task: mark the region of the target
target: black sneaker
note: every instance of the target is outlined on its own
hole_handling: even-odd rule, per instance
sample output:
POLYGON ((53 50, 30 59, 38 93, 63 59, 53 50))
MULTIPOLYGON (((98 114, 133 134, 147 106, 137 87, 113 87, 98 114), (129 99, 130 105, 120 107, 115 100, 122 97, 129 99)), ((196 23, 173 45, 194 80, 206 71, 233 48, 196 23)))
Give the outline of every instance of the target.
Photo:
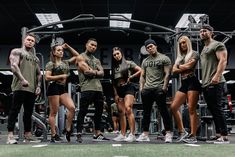
POLYGON ((83 139, 82 141, 82 137, 80 133, 78 135, 77 133, 77 138, 76 142, 81 143, 82 143, 83 139))
POLYGON ((100 134, 96 136, 94 134, 93 138, 93 141, 109 141, 109 139, 108 139, 101 134, 100 134))
POLYGON ((192 144, 197 143, 197 141, 196 136, 194 136, 191 134, 186 138, 182 140, 186 143, 192 144))
POLYGON ((66 137, 67 142, 70 142, 71 141, 71 137, 70 139, 72 133, 71 129, 70 131, 66 131, 65 137, 66 137))
POLYGON ((51 136, 51 141, 50 142, 52 143, 61 142, 62 140, 59 135, 55 134, 54 136, 51 136))
POLYGON ((206 143, 212 143, 212 144, 216 141, 218 141, 216 140, 220 138, 220 136, 212 136, 208 139, 210 140, 206 140, 206 143))

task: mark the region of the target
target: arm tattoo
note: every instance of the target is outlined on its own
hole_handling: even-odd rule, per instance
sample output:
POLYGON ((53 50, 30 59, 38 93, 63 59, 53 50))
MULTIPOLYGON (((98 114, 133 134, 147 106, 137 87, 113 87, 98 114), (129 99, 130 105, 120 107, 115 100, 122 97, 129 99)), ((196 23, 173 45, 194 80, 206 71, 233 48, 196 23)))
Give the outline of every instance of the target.
POLYGON ((9 59, 10 61, 11 69, 13 73, 14 74, 15 74, 18 79, 23 80, 24 80, 24 78, 21 72, 19 67, 20 59, 20 55, 21 53, 19 49, 13 49, 11 52, 9 59))

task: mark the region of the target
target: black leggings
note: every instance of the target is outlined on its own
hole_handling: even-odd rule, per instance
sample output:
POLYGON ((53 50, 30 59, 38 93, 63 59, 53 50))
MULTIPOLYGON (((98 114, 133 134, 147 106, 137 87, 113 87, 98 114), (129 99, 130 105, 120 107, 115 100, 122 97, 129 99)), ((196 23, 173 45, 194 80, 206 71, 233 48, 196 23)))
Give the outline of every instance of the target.
POLYGON ((154 101, 155 101, 158 107, 163 120, 164 126, 166 131, 172 131, 173 127, 172 123, 172 119, 169 113, 168 108, 166 102, 166 93, 164 93, 162 89, 154 88, 152 89, 143 89, 141 93, 143 106, 144 113, 143 118, 143 131, 149 131, 150 120, 151 116, 151 112, 154 101))
POLYGON ((88 106, 93 103, 94 103, 95 110, 94 121, 95 126, 95 130, 100 130, 100 124, 103 111, 103 103, 104 105, 103 93, 99 91, 85 91, 81 93, 80 103, 78 116, 77 117, 77 131, 78 133, 82 133, 83 125, 84 121, 84 117, 86 116, 88 110, 88 106))
POLYGON ((207 104, 207 106, 211 113, 212 114, 216 129, 216 133, 220 133, 220 134, 225 136, 228 134, 226 121, 223 109, 222 99, 223 95, 223 91, 224 83, 220 83, 220 84, 213 85, 209 85, 209 86, 203 88, 203 92, 204 98, 207 104))
POLYGON ((26 132, 30 132, 31 130, 31 118, 33 111, 35 100, 35 94, 27 91, 14 91, 13 94, 12 104, 11 108, 9 112, 8 121, 8 125, 7 127, 9 132, 13 132, 14 130, 15 124, 22 105, 23 103, 24 111, 23 119, 24 127, 24 131, 26 132))

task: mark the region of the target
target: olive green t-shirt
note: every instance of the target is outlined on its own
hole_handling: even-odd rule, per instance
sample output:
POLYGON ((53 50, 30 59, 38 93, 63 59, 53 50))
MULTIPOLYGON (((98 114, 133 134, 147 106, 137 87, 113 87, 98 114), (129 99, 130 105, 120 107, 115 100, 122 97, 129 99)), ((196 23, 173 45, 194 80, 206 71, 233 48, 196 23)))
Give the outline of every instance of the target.
POLYGON ((37 68, 39 63, 39 59, 31 52, 29 52, 22 48, 17 49, 20 51, 21 51, 20 58, 20 60, 19 65, 18 65, 23 76, 29 83, 29 85, 28 87, 24 87, 21 85, 21 81, 14 75, 13 76, 12 84, 11 85, 12 91, 18 91, 18 90, 31 92, 34 93, 35 93, 37 82, 37 68))
POLYGON ((125 69, 122 69, 118 67, 114 69, 114 74, 115 72, 114 76, 114 80, 115 79, 123 78, 123 76, 124 78, 123 73, 127 72, 128 78, 132 73, 133 75, 134 68, 137 66, 136 63, 132 62, 134 61, 129 61, 127 60, 125 61, 127 65, 125 69))
POLYGON ((119 86, 118 83, 119 85, 119 80, 123 80, 127 81, 128 77, 132 75, 134 72, 134 68, 138 65, 135 62, 126 60, 125 63, 126 61, 126 65, 123 69, 121 65, 120 66, 115 68, 114 71, 114 84, 115 86, 119 86))
POLYGON ((144 71, 144 75, 143 76, 145 79, 145 83, 143 88, 145 89, 150 88, 162 88, 164 83, 164 75, 165 77, 164 70, 164 66, 168 66, 171 65, 171 61, 169 57, 165 55, 158 52, 157 54, 158 55, 154 57, 150 55, 146 58, 143 61, 141 67, 144 71))
MULTIPOLYGON (((83 73, 79 72, 79 74, 78 75, 81 88, 81 91, 101 91, 101 92, 103 91, 101 83, 99 78, 92 77, 84 75, 83 73)), ((89 57, 85 52, 81 54, 82 58, 83 56, 85 60, 88 65, 94 70, 98 70, 98 67, 101 67, 101 64, 99 60, 93 55, 89 55, 89 57)))
MULTIPOLYGON (((194 51, 193 51, 192 55, 189 60, 191 59, 195 59, 196 61, 196 63, 197 63, 200 57, 198 52, 194 51)), ((195 64, 192 68, 187 70, 187 73, 190 71, 194 73, 195 73, 196 66, 197 64, 195 64)), ((184 59, 181 61, 180 60, 180 64, 185 64, 186 63, 184 59)))
POLYGON ((46 66, 45 70, 47 71, 51 71, 51 75, 53 76, 65 74, 69 74, 69 69, 70 71, 69 66, 69 61, 67 60, 63 60, 59 65, 55 66, 55 65, 56 64, 51 61, 49 61, 46 65, 46 66))
MULTIPOLYGON (((216 52, 218 52, 222 50, 226 50, 226 48, 224 44, 220 42, 213 40, 212 40, 210 44, 208 46, 204 46, 204 47, 201 53, 200 57, 201 61, 202 77, 202 87, 205 87, 209 85, 211 81, 217 70, 217 67, 219 62, 216 55, 216 52)), ((221 75, 220 80, 220 82, 226 82, 224 77, 225 76, 221 75)))

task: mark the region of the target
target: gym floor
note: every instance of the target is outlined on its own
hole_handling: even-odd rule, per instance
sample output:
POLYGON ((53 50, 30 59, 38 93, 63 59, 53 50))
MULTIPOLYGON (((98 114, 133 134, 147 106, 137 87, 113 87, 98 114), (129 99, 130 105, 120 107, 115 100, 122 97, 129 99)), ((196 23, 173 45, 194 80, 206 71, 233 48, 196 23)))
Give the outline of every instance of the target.
MULTIPOLYGON (((2 132, 0 136, 0 157, 38 157, 49 157, 66 157, 70 156, 87 157, 151 157, 155 156, 166 157, 174 156, 175 157, 197 157, 201 156, 212 157, 234 157, 235 151, 235 134, 229 135, 230 144, 209 144, 204 141, 198 141, 198 143, 194 144, 177 143, 167 144, 162 140, 162 136, 151 135, 150 138, 151 142, 134 142, 130 143, 124 142, 116 142, 111 140, 106 142, 92 142, 92 134, 87 134, 83 135, 83 143, 76 143, 76 136, 73 136, 71 142, 67 144, 66 140, 60 143, 50 143, 49 140, 47 142, 33 143, 27 143, 19 142, 19 144, 13 145, 6 145, 7 132, 2 132)), ((104 135, 108 138, 112 139, 117 135, 113 133, 105 133, 104 135)), ((50 136, 47 137, 50 139, 50 136)))
MULTIPOLYGON (((37 143, 38 144, 64 144, 62 145, 71 144, 95 144, 99 143, 112 144, 120 144, 118 143, 125 144, 161 144, 165 144, 164 140, 164 136, 155 134, 150 135, 150 142, 130 142, 132 143, 126 142, 117 142, 112 140, 113 138, 117 136, 117 135, 118 134, 106 132, 108 133, 104 133, 104 136, 111 140, 107 141, 98 142, 91 140, 93 139, 93 135, 91 134, 83 134, 82 136, 83 142, 81 143, 77 143, 76 140, 76 135, 72 135, 70 144, 69 142, 68 144, 63 134, 61 137, 63 140, 62 142, 54 143, 50 143, 50 135, 48 135, 47 140, 48 141, 45 141, 37 143)), ((0 137, 0 144, 6 144, 7 136, 7 132, 3 131, 5 132, 1 132, 0 137)), ((229 134, 228 139, 229 137, 230 143, 231 144, 235 144, 235 134, 229 134)), ((195 144, 208 144, 204 138, 198 138, 198 142, 195 144)), ((26 143, 19 139, 18 144, 33 144, 31 143, 26 143)), ((186 144, 183 142, 179 143, 175 142, 174 141, 176 137, 173 138, 173 143, 176 144, 186 144)), ((37 138, 40 140, 42 140, 42 136, 37 138)), ((136 135, 136 139, 138 136, 140 135, 136 135)), ((16 138, 17 140, 17 135, 16 138)), ((35 142, 34 144, 36 144, 35 142)))

